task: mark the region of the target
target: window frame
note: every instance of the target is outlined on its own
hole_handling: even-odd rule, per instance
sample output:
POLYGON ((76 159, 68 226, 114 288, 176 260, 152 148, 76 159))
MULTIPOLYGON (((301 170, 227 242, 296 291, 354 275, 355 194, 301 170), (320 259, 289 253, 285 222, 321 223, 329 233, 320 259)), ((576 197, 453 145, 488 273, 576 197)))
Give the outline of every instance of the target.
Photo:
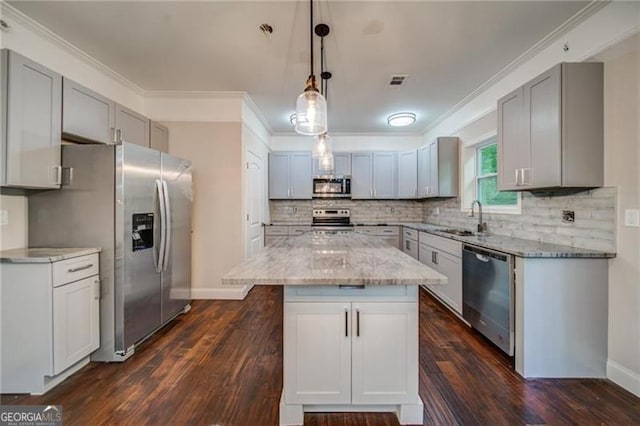
MULTIPOLYGON (((468 211, 472 201, 478 199, 478 184, 481 179, 496 176, 497 178, 498 173, 486 174, 482 176, 478 175, 480 158, 479 153, 481 149, 493 144, 497 144, 497 131, 493 130, 479 137, 472 140, 465 144, 466 151, 466 160, 472 163, 471 167, 466 167, 464 177, 467 190, 462 197, 461 207, 461 211, 468 211)), ((517 200, 516 204, 510 205, 482 205, 483 213, 506 214, 522 214, 522 197, 520 192, 517 192, 517 200)))

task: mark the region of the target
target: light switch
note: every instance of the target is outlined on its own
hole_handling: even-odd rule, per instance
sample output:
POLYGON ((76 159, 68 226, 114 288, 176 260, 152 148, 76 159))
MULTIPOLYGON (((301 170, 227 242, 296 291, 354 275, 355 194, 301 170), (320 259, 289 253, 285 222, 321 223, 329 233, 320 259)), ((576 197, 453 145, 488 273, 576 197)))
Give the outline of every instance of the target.
POLYGON ((6 210, 0 210, 0 226, 4 226, 8 225, 9 221, 8 215, 8 211, 6 210))
POLYGON ((625 226, 630 227, 640 227, 640 210, 636 209, 626 209, 625 212, 625 221, 624 219, 625 226))

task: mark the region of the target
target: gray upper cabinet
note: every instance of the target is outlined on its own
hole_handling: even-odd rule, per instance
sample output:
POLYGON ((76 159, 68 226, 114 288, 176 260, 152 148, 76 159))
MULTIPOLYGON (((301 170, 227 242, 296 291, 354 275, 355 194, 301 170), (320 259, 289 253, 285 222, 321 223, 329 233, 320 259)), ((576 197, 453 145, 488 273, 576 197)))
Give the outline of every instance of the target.
POLYGON ((2 173, 0 173, 0 182, 2 186, 23 188, 59 188, 61 179, 61 164, 62 76, 14 52, 5 49, 0 52, 0 67, 2 126, 0 132, 1 144, 0 149, 2 173))
POLYGON ((427 195, 427 190, 429 186, 430 176, 430 170, 429 145, 426 145, 418 149, 417 156, 418 165, 417 168, 418 190, 418 198, 426 198, 428 194, 427 195))
POLYGON ((150 146, 149 130, 150 131, 149 119, 144 116, 116 103, 115 126, 117 135, 116 139, 120 142, 132 143, 146 147, 150 146))
POLYGON ((497 141, 498 149, 498 182, 500 190, 513 190, 518 188, 519 175, 521 170, 528 167, 530 160, 529 144, 524 135, 523 120, 524 88, 520 87, 499 100, 497 109, 498 123, 497 141))
POLYGON ((429 144, 419 149, 418 154, 418 197, 423 198, 446 197, 456 197, 459 191, 458 184, 459 144, 458 137, 440 137, 429 144))
POLYGON ((398 161, 396 152, 375 152, 373 155, 373 197, 379 199, 392 199, 397 198, 397 163, 398 161))
POLYGON ((352 169, 351 190, 353 199, 392 199, 397 198, 397 152, 375 152, 373 153, 352 153, 351 158, 352 169))
POLYGON ((334 162, 334 170, 324 170, 319 168, 319 163, 318 159, 313 159, 313 176, 331 175, 340 176, 351 176, 351 153, 337 153, 333 152, 334 162))
POLYGON ((151 120, 150 125, 150 147, 161 152, 168 153, 169 147, 169 129, 165 126, 151 120))
POLYGON ((372 153, 354 153, 351 155, 352 161, 351 163, 352 167, 351 190, 353 199, 369 199, 373 198, 373 191, 372 172, 373 170, 372 153))
POLYGON ((297 199, 311 199, 312 197, 313 186, 312 167, 312 157, 310 152, 293 152, 290 156, 290 186, 291 190, 290 194, 290 198, 297 199))
POLYGON ((82 142, 94 142, 110 144, 115 142, 115 102, 71 80, 63 78, 63 98, 62 132, 65 139, 82 142))
POLYGON ((398 198, 403 199, 410 199, 417 198, 418 195, 417 190, 417 153, 416 149, 411 151, 401 152, 398 155, 398 198))
POLYGON ((350 176, 352 172, 351 165, 351 153, 334 153, 334 174, 338 176, 350 176))
POLYGON ((272 152, 269 156, 269 199, 312 199, 312 158, 310 152, 272 152))
POLYGON ((603 63, 560 63, 498 101, 498 170, 500 190, 526 190, 564 188, 589 188, 603 186, 603 63))

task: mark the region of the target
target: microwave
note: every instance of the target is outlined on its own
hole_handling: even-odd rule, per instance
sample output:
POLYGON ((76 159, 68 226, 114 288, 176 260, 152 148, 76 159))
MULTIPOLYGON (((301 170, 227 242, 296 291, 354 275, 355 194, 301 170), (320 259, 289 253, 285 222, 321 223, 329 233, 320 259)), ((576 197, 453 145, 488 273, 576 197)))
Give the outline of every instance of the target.
POLYGON ((316 176, 313 180, 313 198, 351 198, 351 176, 316 176))

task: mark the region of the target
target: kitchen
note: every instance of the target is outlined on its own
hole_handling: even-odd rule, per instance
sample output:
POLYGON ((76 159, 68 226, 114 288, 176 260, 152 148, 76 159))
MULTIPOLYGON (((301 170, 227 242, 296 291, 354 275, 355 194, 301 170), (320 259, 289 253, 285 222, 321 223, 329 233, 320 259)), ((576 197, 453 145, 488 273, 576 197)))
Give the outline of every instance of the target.
MULTIPOLYGON (((347 25, 337 12, 357 12, 357 4, 317 3, 316 24, 326 19, 332 31, 327 37, 327 63, 332 65, 333 78, 329 82, 329 129, 332 135, 335 166, 340 155, 350 154, 351 200, 312 199, 312 194, 272 197, 277 183, 291 191, 291 185, 269 175, 275 172, 272 158, 304 154, 299 158, 312 165, 313 137, 296 135, 288 120, 307 73, 308 54, 296 65, 286 65, 286 45, 295 41, 295 53, 307 49, 308 4, 282 5, 281 15, 258 8, 254 19, 244 23, 242 10, 222 9, 253 33, 248 48, 264 48, 267 60, 285 47, 274 67, 284 67, 290 102, 269 100, 266 79, 273 71, 252 71, 254 88, 177 83, 170 77, 186 71, 179 66, 184 56, 161 69, 151 69, 107 49, 104 23, 89 20, 97 7, 108 19, 129 20, 149 12, 143 5, 121 4, 124 10, 106 5, 56 4, 55 7, 36 2, 2 2, 2 19, 9 27, 1 32, 1 45, 169 129, 168 151, 173 156, 191 161, 193 178, 191 297, 194 310, 178 317, 121 364, 92 364, 86 367, 103 378, 112 374, 120 377, 108 386, 123 386, 135 367, 156 366, 152 353, 178 344, 178 353, 163 352, 164 361, 188 367, 189 355, 200 357, 188 348, 222 340, 236 346, 209 346, 213 359, 209 360, 221 373, 230 367, 217 357, 216 349, 227 360, 236 356, 259 369, 259 359, 281 369, 274 357, 281 351, 282 295, 269 286, 223 285, 222 278, 246 259, 260 255, 265 240, 275 236, 289 245, 295 234, 312 225, 314 210, 346 210, 355 232, 365 230, 376 234, 382 227, 395 235, 383 237, 418 251, 425 250, 427 266, 436 267, 431 251, 440 253, 440 259, 461 262, 464 237, 431 233, 420 224, 439 225, 442 229, 477 231, 478 205, 472 218, 467 216, 472 201, 478 198, 476 181, 489 182, 497 174, 495 168, 483 175, 475 175, 480 155, 491 159, 494 140, 498 145, 497 101, 562 62, 604 62, 604 141, 600 140, 604 155, 580 156, 583 159, 599 158, 603 177, 601 184, 578 185, 592 188, 573 192, 510 192, 517 195, 501 210, 484 202, 482 223, 486 223, 489 238, 500 236, 571 247, 581 253, 605 253, 600 259, 572 259, 580 265, 576 270, 592 272, 581 280, 593 281, 594 300, 576 301, 577 308, 584 308, 589 301, 601 312, 604 306, 604 321, 598 321, 598 359, 604 359, 597 376, 638 395, 638 228, 633 225, 638 210, 637 74, 638 9, 634 3, 560 5, 553 22, 544 9, 510 11, 499 10, 502 4, 480 3, 475 10, 486 25, 492 22, 487 15, 502 14, 524 25, 526 11, 538 13, 539 32, 515 41, 511 52, 482 74, 479 70, 474 81, 460 81, 459 92, 440 98, 446 106, 437 115, 416 123, 408 131, 392 129, 387 124, 387 114, 409 106, 395 104, 407 91, 426 91, 415 105, 417 120, 424 119, 426 111, 416 109, 432 97, 455 91, 450 85, 468 74, 453 74, 440 93, 432 85, 424 88, 412 86, 412 81, 426 81, 420 70, 411 71, 405 87, 384 87, 389 76, 407 72, 392 66, 368 73, 377 75, 381 108, 368 128, 361 125, 363 116, 365 121, 371 112, 362 113, 355 106, 367 111, 363 103, 346 108, 346 97, 366 103, 345 83, 353 69, 334 68, 341 48, 353 53, 354 43, 340 33, 347 25), (436 142, 444 153, 447 139, 457 139, 456 171, 447 175, 456 181, 454 196, 415 194, 421 178, 420 151, 436 142), (263 358, 246 358, 254 329, 256 339, 277 340, 264 342, 263 358), (216 327, 232 327, 224 332, 209 328, 204 310, 220 321, 216 327), (263 301, 276 311, 276 318, 267 319, 263 301), (180 328, 181 323, 203 328, 214 334, 180 328), (96 30, 82 29, 75 22, 95 22, 96 30), (238 330, 234 329, 234 315, 247 316, 238 330), (438 237, 461 248, 444 249, 438 237), (268 21, 273 33, 257 28, 268 21), (244 309, 255 309, 263 324, 244 309), (416 184, 400 195, 407 182, 416 184), (294 32, 282 36, 282 27, 294 32), (371 182, 362 188, 363 176, 371 182), (210 303, 199 299, 221 299, 210 303), (401 165, 416 164, 413 169, 401 165)), ((192 417, 192 422, 240 424, 251 417, 233 417, 240 414, 211 400, 219 397, 219 390, 248 392, 252 383, 234 385, 261 371, 244 371, 239 365, 226 378, 216 379, 214 371, 205 374, 214 383, 225 384, 200 394, 196 393, 171 399, 170 383, 181 382, 180 370, 159 372, 151 378, 163 387, 162 401, 168 407, 207 407, 211 417, 192 417)), ((2 209, 9 225, 2 225, 2 250, 26 247, 39 236, 33 233, 36 223, 29 213, 37 196, 16 190, 2 190, 2 209)), ((436 323, 447 322, 463 336, 471 331, 462 326, 459 295, 434 287, 428 292, 420 288, 420 323, 422 328, 425 315, 436 323)), ((89 384, 92 376, 81 371, 45 394, 45 397, 64 391, 72 396, 65 397, 70 422, 80 412, 82 383, 89 384)), ((569 260, 525 257, 527 247, 508 253, 525 263, 515 270, 523 273, 530 267, 535 279, 554 275, 554 266, 569 260)), ((277 412, 266 424, 275 423, 282 386, 280 372, 265 372, 275 383, 258 406, 251 404, 244 407, 255 414, 277 412)), ((375 6, 357 22, 362 25, 363 39, 377 37, 384 44, 385 3, 375 6)), ((193 20, 194 10, 188 13, 170 3, 160 7, 156 15, 171 34, 179 34, 186 15, 193 20)), ((419 383, 426 424, 439 422, 428 413, 437 412, 438 399, 429 399, 430 394, 446 395, 446 391, 432 392, 434 378, 419 383)), ((447 3, 406 6, 436 8, 419 11, 426 20, 439 7, 469 25, 474 20, 447 3)), ((489 419, 473 408, 448 413, 457 423, 481 423, 489 419)), ((124 422, 127 411, 138 412, 121 400, 120 405, 104 401, 104 406, 117 411, 110 420, 124 422)), ((637 418, 637 399, 626 399, 628 416, 601 420, 621 424, 637 418)), ((476 336, 471 345, 487 344, 481 350, 487 361, 504 359, 495 347, 476 336)), ((149 28, 127 41, 137 49, 151 44, 149 28)), ((512 377, 546 377, 538 374, 522 374, 526 366, 511 365, 512 377)), ((516 165, 516 182, 525 182, 531 179, 524 165, 516 165)), ((405 63, 407 53, 388 51, 388 62, 405 63)), ((537 414, 526 422, 558 422, 557 416, 537 414)), ((234 31, 230 23, 216 21, 214 31, 234 31)), ((479 66, 493 61, 471 54, 467 60, 479 66)), ((309 180, 292 180, 312 190, 313 169, 308 172, 309 180)), ((213 78, 208 72, 194 71, 193 81, 213 78)), ((198 385, 207 386, 205 378, 188 374, 198 385)), ((505 422, 524 422, 524 418, 497 417, 505 422)), ((158 422, 161 418, 139 417, 139 421, 158 422)), ((543 324, 533 318, 527 328, 543 324)), ((439 52, 454 62, 454 53, 439 52)), ((422 357, 427 349, 423 341, 419 342, 422 357)), ((481 379, 472 370, 469 382, 481 379)), ((395 421, 381 414, 380 423, 395 421)), ((505 38, 508 33, 502 26, 499 36, 505 38)), ((125 49, 121 39, 113 44, 125 49)), ((319 53, 319 37, 316 37, 316 53, 319 53)), ((571 322, 579 317, 559 318, 571 322)), ((455 397, 468 399, 465 392, 455 397)), ((567 279, 567 292, 573 284, 567 279)), ((486 247, 501 252, 498 246, 486 247)))

